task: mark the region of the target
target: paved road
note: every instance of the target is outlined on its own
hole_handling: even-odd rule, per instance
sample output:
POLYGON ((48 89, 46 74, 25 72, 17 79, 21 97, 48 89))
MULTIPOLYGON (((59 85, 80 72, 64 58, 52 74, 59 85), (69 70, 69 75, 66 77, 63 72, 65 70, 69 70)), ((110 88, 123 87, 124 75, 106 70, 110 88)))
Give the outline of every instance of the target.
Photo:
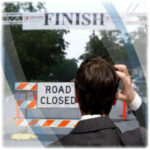
MULTIPOLYGON (((69 133, 72 129, 52 128, 47 128, 35 127, 31 129, 31 128, 20 127, 16 127, 15 123, 16 111, 16 102, 14 97, 12 96, 7 96, 4 101, 3 105, 4 105, 3 109, 4 113, 3 112, 4 122, 3 129, 4 127, 3 138, 3 143, 5 147, 41 147, 46 146, 54 141, 55 141, 60 138, 69 133), (35 133, 38 137, 38 139, 37 140, 33 140, 21 141, 13 140, 9 137, 14 133, 17 133, 24 130, 25 132, 25 130, 29 133, 35 133)), ((116 105, 114 106, 113 107, 110 114, 110 117, 114 122, 121 130, 123 132, 129 130, 131 130, 138 127, 139 125, 136 119, 132 113, 130 114, 127 113, 127 118, 124 122, 122 119, 122 105, 123 105, 121 101, 118 101, 116 105)), ((69 114, 70 114, 70 120, 72 115, 73 116, 72 119, 76 118, 80 119, 80 114, 78 109, 77 108, 72 110, 71 109, 65 110, 66 112, 64 113, 69 114), (77 115, 74 114, 77 113, 77 115)), ((58 108, 54 111, 58 112, 58 108)), ((23 114, 20 115, 23 117, 23 114)))

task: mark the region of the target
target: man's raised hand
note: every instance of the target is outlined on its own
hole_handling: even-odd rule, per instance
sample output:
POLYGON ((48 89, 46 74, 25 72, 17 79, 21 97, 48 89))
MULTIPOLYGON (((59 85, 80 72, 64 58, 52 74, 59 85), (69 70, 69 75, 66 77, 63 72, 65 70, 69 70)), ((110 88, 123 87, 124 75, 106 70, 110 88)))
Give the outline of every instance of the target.
POLYGON ((134 89, 132 87, 131 80, 126 66, 124 65, 122 65, 118 64, 120 65, 115 65, 113 66, 117 69, 116 73, 119 79, 122 81, 123 87, 121 91, 122 92, 117 92, 116 95, 116 99, 122 100, 128 103, 129 103, 133 100, 134 100, 136 94, 135 93, 134 89))

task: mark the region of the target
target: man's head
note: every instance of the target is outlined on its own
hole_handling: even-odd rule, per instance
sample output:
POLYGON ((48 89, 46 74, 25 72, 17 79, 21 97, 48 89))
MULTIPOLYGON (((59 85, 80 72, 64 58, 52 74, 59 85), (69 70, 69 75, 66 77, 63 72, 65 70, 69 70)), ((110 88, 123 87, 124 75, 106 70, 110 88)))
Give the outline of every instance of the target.
POLYGON ((105 59, 99 56, 88 57, 85 61, 83 61, 78 70, 76 76, 75 81, 75 85, 77 94, 79 101, 80 109, 82 114, 94 114, 109 115, 114 99, 115 101, 115 96, 117 91, 119 80, 115 72, 115 69, 112 64, 105 59))

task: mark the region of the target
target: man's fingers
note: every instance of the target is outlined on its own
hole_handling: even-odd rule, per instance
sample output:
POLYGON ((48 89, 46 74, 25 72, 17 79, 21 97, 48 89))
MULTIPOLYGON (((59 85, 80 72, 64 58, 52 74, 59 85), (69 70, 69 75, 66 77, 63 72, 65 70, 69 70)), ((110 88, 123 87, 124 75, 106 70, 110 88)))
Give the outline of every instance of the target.
POLYGON ((123 89, 122 89, 121 93, 117 93, 116 96, 116 98, 127 102, 131 102, 135 97, 135 92, 132 86, 130 77, 128 73, 127 69, 125 65, 115 65, 114 67, 117 69, 116 74, 117 75, 119 79, 121 79, 123 85, 123 89))
POLYGON ((117 92, 116 95, 116 99, 123 100, 121 101, 126 101, 127 97, 123 94, 119 92, 117 92))
POLYGON ((116 71, 116 73, 118 77, 118 78, 122 80, 124 86, 126 86, 128 83, 128 79, 125 74, 125 73, 118 71, 116 71))
POLYGON ((121 65, 117 64, 119 65, 114 65, 115 68, 122 72, 124 72, 128 77, 129 75, 129 74, 126 66, 125 65, 121 65))

